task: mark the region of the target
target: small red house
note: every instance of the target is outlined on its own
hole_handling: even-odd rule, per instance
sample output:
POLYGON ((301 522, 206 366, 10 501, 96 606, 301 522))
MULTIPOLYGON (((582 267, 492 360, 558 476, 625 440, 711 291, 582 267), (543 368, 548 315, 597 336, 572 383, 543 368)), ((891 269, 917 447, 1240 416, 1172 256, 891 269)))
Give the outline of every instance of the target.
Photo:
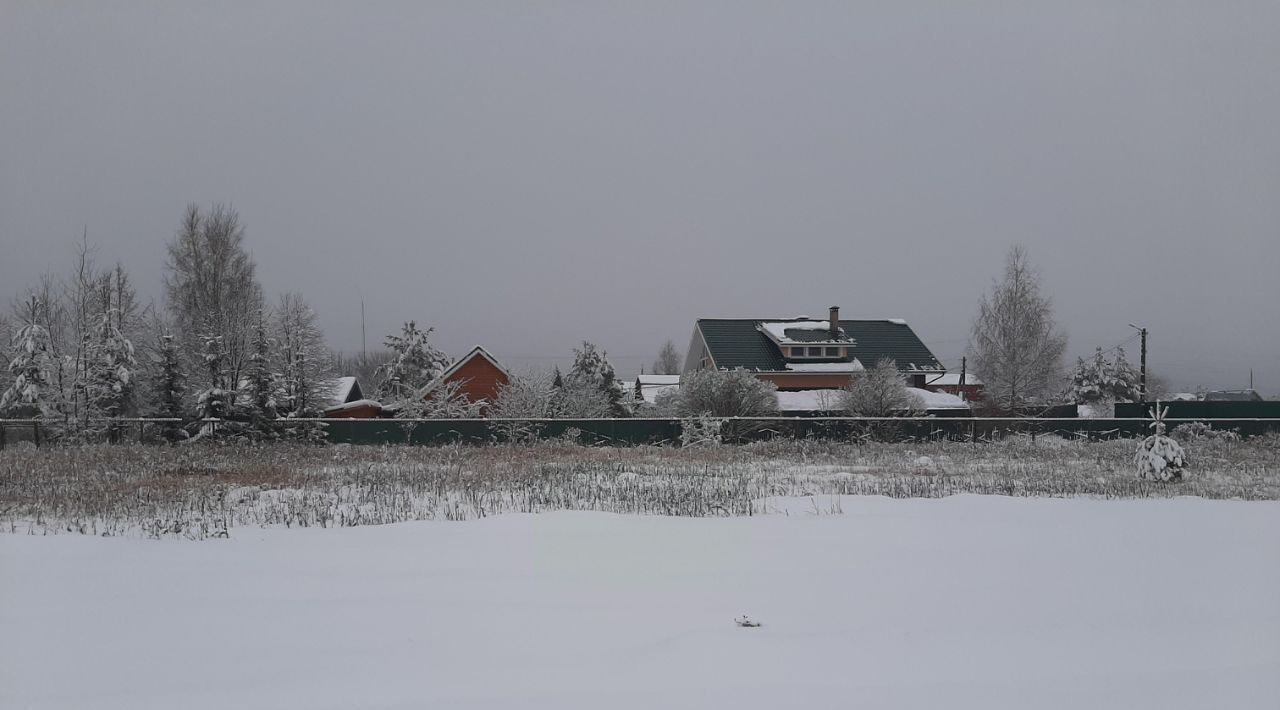
POLYGON ((473 403, 480 404, 482 415, 487 411, 487 405, 495 402, 500 389, 510 382, 510 374, 496 359, 481 346, 476 346, 466 355, 454 363, 422 391, 424 397, 430 397, 435 389, 449 383, 457 383, 457 393, 473 403))

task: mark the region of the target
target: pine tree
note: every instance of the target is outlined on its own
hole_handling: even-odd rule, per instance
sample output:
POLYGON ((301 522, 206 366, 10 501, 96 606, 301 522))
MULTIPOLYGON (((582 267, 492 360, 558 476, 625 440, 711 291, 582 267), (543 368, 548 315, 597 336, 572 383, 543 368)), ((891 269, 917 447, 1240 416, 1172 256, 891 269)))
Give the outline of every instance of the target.
MULTIPOLYGON (((217 335, 206 335, 203 339, 203 347, 202 358, 206 374, 208 386, 196 394, 196 415, 202 419, 209 419, 213 418, 224 419, 230 416, 234 398, 226 386, 225 356, 222 337, 217 335)), ((206 427, 202 427, 202 433, 210 430, 206 427)))
POLYGON ((419 399, 419 392, 447 369, 450 363, 449 357, 430 344, 428 337, 434 329, 420 330, 413 320, 404 324, 401 335, 387 336, 385 344, 392 353, 392 359, 377 369, 377 394, 384 403, 401 404, 419 399))
POLYGON ((260 313, 255 327, 250 356, 245 371, 245 384, 248 398, 251 431, 262 437, 275 438, 274 421, 277 416, 276 403, 274 394, 275 386, 270 367, 270 340, 267 335, 266 326, 260 313))
MULTIPOLYGON (((152 412, 155 416, 166 418, 182 418, 185 414, 184 402, 186 377, 182 370, 179 352, 173 334, 159 334, 156 346, 155 364, 157 369, 152 385, 154 404, 152 412)), ((161 434, 170 441, 186 438, 187 434, 178 424, 166 423, 161 434)))
POLYGON ((624 403, 624 395, 622 387, 616 377, 614 369, 607 359, 607 353, 598 350, 594 344, 584 340, 581 348, 575 348, 575 361, 565 382, 565 389, 570 391, 581 388, 594 389, 603 394, 608 404, 608 415, 616 417, 628 416, 629 412, 624 403))
POLYGON ((1094 357, 1089 361, 1079 358, 1071 376, 1069 395, 1076 403, 1092 405, 1108 405, 1118 402, 1138 401, 1140 397, 1140 378, 1138 373, 1126 360, 1122 349, 1118 349, 1114 359, 1108 360, 1100 346, 1096 351, 1094 357))
POLYGON ((99 323, 93 345, 89 348, 87 362, 88 384, 86 389, 88 409, 94 416, 119 417, 132 408, 137 365, 133 343, 119 329, 119 310, 109 306, 104 312, 99 323))

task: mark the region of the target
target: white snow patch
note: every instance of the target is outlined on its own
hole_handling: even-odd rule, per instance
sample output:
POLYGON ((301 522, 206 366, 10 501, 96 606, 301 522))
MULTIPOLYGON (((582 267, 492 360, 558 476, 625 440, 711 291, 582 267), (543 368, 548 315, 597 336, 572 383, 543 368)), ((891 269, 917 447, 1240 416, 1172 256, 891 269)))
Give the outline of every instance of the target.
POLYGON ((812 341, 795 341, 785 334, 787 330, 795 330, 830 331, 830 322, 826 320, 820 321, 804 321, 761 322, 758 328, 764 331, 776 342, 784 344, 793 343, 807 345, 820 345, 824 343, 848 343, 849 339, 844 334, 844 330, 840 330, 840 338, 834 340, 812 341))
POLYGON ((910 388, 906 389, 920 398, 925 408, 930 410, 953 409, 970 409, 970 405, 958 396, 944 392, 936 392, 918 388, 910 388))
POLYGON ((233 530, 231 540, 198 542, 0 535, 0 707, 125 709, 479 707, 570 708, 722 707, 743 710, 803 706, 911 709, 1280 708, 1280 571, 1274 541, 1280 538, 1280 504, 1187 499, 1110 501, 958 496, 939 500, 830 497, 767 501, 790 515, 697 519, 565 512, 339 529, 233 530), (764 625, 746 630, 734 622, 745 616, 764 625))
POLYGON ((841 389, 816 389, 814 390, 792 391, 780 391, 776 393, 780 411, 832 411, 841 409, 841 389))

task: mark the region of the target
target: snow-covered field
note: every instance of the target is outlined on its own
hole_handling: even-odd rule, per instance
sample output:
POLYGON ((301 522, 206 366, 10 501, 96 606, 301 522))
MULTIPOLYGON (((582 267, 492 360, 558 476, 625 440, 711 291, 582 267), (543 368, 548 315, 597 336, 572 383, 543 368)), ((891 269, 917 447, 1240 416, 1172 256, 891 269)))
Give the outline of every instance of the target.
POLYGON ((203 541, 0 534, 0 708, 644 708, 671 707, 746 708, 831 707, 904 708, 1277 708, 1280 699, 1280 503, 1181 499, 1115 501, 960 495, 939 499, 860 497, 773 500, 765 507, 791 513, 735 518, 684 518, 565 511, 331 529, 233 528, 229 540, 203 541), (732 621, 744 613, 764 624, 742 629, 732 621))

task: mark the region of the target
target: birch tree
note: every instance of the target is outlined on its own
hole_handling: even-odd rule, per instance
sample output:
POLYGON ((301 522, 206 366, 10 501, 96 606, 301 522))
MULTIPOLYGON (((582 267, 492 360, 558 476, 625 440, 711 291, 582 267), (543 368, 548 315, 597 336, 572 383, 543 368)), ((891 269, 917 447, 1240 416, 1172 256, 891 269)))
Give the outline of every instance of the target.
POLYGON ((190 203, 183 216, 179 230, 168 246, 164 283, 167 305, 174 322, 180 324, 179 345, 189 365, 201 365, 209 338, 220 338, 220 360, 227 382, 238 383, 250 356, 254 321, 263 306, 262 289, 257 280, 255 264, 244 246, 244 228, 235 209, 217 203, 204 213, 199 206, 190 203))
POLYGON ((969 352, 975 371, 985 384, 987 394, 997 406, 1010 409, 1046 398, 1056 384, 1062 370, 1062 359, 1067 343, 1066 335, 1058 329, 1053 316, 1051 300, 1041 292, 1039 275, 1030 263, 1026 249, 1016 244, 1007 254, 1003 276, 982 299, 972 329, 969 352))

